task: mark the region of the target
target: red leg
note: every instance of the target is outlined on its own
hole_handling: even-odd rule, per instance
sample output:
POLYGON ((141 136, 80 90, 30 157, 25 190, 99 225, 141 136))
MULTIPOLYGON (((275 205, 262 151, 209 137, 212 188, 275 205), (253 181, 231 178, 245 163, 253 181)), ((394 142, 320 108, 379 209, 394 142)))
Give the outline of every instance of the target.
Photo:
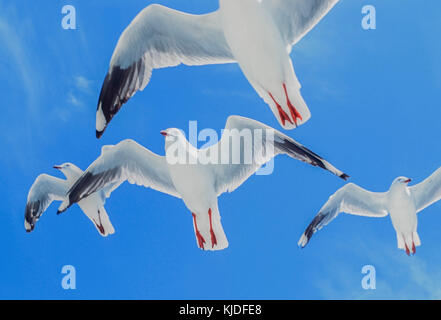
POLYGON ((410 251, 406 243, 405 245, 406 253, 409 257, 410 255, 410 251))
POLYGON ((216 244, 217 246, 217 240, 212 227, 212 212, 211 207, 208 212, 209 217, 210 229, 211 239, 212 245, 212 247, 213 249, 216 244))
POLYGON ((192 214, 194 223, 196 232, 196 236, 198 241, 199 247, 203 250, 204 250, 204 246, 205 240, 200 233, 198 229, 196 220, 196 216, 193 212, 192 214))
POLYGON ((99 231, 103 236, 105 233, 105 231, 103 226, 101 225, 103 224, 99 224, 94 220, 96 219, 92 219, 95 224, 99 230, 99 231))
POLYGON ((269 92, 268 91, 269 95, 276 105, 278 110, 281 121, 283 126, 284 126, 287 119, 291 124, 293 123, 291 119, 289 117, 281 107, 279 103, 274 99, 273 95, 269 92))
POLYGON ((415 254, 416 252, 416 248, 414 242, 412 245, 412 253, 415 254))
POLYGON ((294 121, 297 127, 297 119, 303 120, 301 115, 292 104, 290 101, 287 91, 286 85, 284 82, 283 87, 287 99, 287 103, 288 107, 290 110, 291 115, 294 120, 294 121))

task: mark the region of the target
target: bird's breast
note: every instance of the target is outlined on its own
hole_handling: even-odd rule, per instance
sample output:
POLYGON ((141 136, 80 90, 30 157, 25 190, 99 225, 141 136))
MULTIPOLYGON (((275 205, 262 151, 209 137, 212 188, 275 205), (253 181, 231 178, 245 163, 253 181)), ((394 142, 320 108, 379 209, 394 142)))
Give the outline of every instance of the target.
POLYGON ((264 9, 261 4, 256 1, 236 1, 237 4, 224 10, 221 14, 222 18, 224 33, 227 41, 236 58, 240 59, 242 58, 251 59, 255 56, 257 58, 262 55, 278 54, 279 50, 286 51, 281 35, 269 12, 264 9))
POLYGON ((197 211, 201 206, 204 208, 210 204, 215 196, 214 186, 211 175, 199 165, 185 164, 169 165, 171 178, 177 191, 178 191, 186 205, 190 210, 197 211))
POLYGON ((399 191, 397 192, 391 192, 389 196, 388 207, 389 212, 394 226, 396 230, 412 232, 416 227, 417 221, 415 205, 413 200, 410 194, 404 191, 399 191))

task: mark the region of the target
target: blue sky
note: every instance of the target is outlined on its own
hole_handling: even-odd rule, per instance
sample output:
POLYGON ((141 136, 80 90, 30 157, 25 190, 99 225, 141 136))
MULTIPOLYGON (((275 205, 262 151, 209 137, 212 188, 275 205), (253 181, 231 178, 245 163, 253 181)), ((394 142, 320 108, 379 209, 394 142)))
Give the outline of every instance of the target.
MULTIPOLYGON (((125 138, 134 139, 155 152, 163 154, 163 140, 158 131, 172 126, 187 130, 189 120, 197 120, 199 128, 222 129, 228 116, 234 114, 250 117, 279 128, 273 115, 247 82, 236 65, 173 68, 155 71, 150 85, 130 101, 112 122, 101 141, 95 139, 95 114, 97 98, 114 47, 120 34, 136 14, 152 1, 129 0, 49 1, 7 1, 0 2, 0 92, 2 107, 0 145, 4 151, 0 160, 0 237, 2 256, 0 267, 0 298, 115 299, 425 299, 441 299, 440 203, 431 206, 420 215, 419 232, 422 242, 416 256, 410 258, 396 247, 395 233, 389 219, 372 219, 342 215, 314 237, 307 249, 299 250, 296 243, 304 229, 329 196, 344 183, 326 172, 287 158, 276 158, 274 174, 250 179, 234 193, 221 196, 219 205, 230 247, 220 253, 201 252, 196 246, 190 214, 181 201, 157 192, 126 184, 113 193, 106 206, 117 233, 106 239, 102 239, 77 206, 57 217, 55 204, 44 214, 33 233, 26 234, 22 223, 28 189, 40 173, 58 174, 51 166, 69 161, 84 169, 99 155, 102 144, 114 144, 125 138), (61 9, 67 3, 77 8, 77 31, 61 29, 61 9), (363 265, 375 265, 377 276, 377 290, 365 291, 361 286, 363 265), (65 291, 61 286, 63 265, 73 265, 77 272, 77 290, 65 291)), ((313 114, 308 123, 288 134, 351 175, 353 182, 374 191, 385 191, 396 176, 405 175, 419 182, 441 165, 440 122, 441 56, 439 1, 425 1, 424 6, 416 5, 414 1, 342 0, 321 23, 294 48, 292 56, 297 75, 303 86, 302 93, 313 114), (377 8, 377 30, 366 31, 361 28, 361 8, 368 3, 377 8)), ((157 1, 161 4, 192 13, 204 13, 218 8, 217 0, 157 1)))

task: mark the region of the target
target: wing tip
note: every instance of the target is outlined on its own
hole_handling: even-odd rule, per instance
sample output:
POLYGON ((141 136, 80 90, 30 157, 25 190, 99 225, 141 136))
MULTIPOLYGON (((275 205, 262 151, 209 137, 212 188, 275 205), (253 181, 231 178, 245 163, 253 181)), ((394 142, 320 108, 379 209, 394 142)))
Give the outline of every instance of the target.
POLYGON ((319 228, 318 227, 322 222, 324 220, 325 216, 320 212, 312 221, 308 226, 305 231, 302 235, 298 243, 299 247, 303 249, 309 243, 311 238, 316 232, 319 228))
POLYGON ((37 202, 31 202, 27 203, 25 211, 25 217, 24 226, 27 233, 28 233, 32 232, 35 228, 36 222, 37 222, 39 217, 38 213, 40 208, 40 201, 35 201, 37 202))
POLYGON ((351 177, 350 176, 344 173, 340 174, 339 177, 345 181, 349 181, 347 180, 351 177))
POLYGON ((102 136, 107 126, 125 103, 139 90, 144 89, 138 85, 138 77, 143 75, 138 74, 142 64, 142 59, 139 60, 126 68, 116 65, 111 66, 104 79, 99 98, 96 116, 96 135, 98 139, 102 136))
POLYGON ((100 96, 100 99, 97 110, 96 115, 96 135, 97 139, 100 139, 106 129, 109 122, 109 120, 105 113, 104 112, 102 106, 102 101, 100 96))
POLYGON ((105 130, 99 131, 100 130, 96 130, 96 138, 99 139, 101 138, 104 133, 105 130))
POLYGON ((305 233, 301 235, 301 237, 297 244, 298 244, 298 245, 300 249, 304 249, 308 243, 310 239, 310 238, 307 237, 305 233))
POLYGON ((69 197, 67 200, 63 201, 61 205, 60 206, 57 211, 57 215, 59 215, 65 212, 69 208, 72 206, 72 202, 70 202, 69 197))
POLYGON ((25 218, 25 227, 26 233, 30 233, 34 230, 35 226, 35 224, 33 223, 29 223, 25 218))

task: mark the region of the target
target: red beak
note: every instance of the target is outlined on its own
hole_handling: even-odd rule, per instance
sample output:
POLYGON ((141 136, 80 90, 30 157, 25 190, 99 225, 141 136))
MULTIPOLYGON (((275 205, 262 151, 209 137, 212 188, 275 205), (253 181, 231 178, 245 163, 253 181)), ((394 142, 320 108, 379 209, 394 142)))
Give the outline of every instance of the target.
POLYGON ((409 183, 413 180, 410 179, 408 179, 404 181, 407 185, 409 183))
POLYGON ((162 131, 159 133, 165 137, 168 135, 166 131, 162 131))
POLYGON ((59 170, 61 170, 62 167, 60 166, 55 166, 52 168, 59 170))

